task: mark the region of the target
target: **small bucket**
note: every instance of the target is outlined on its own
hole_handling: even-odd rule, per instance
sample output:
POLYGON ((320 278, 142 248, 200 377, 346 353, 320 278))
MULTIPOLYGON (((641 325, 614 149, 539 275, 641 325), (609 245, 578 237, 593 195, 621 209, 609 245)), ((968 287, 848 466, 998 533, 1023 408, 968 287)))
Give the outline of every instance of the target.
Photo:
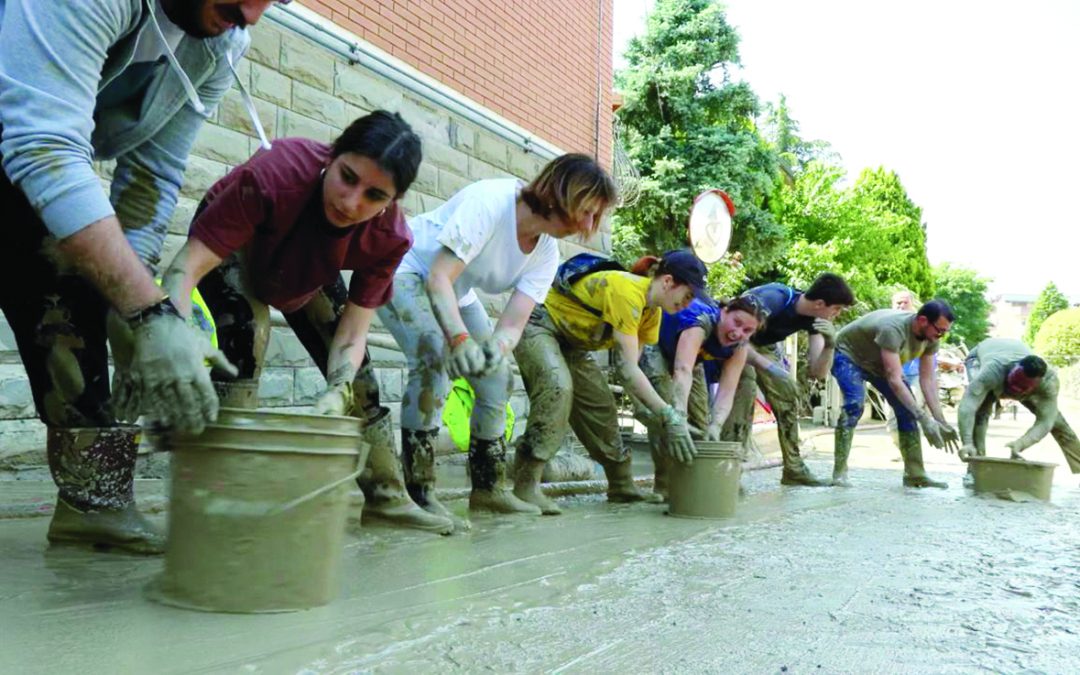
POLYGON ((1022 492, 1045 501, 1050 500, 1053 474, 1056 464, 1012 459, 984 457, 969 457, 968 462, 972 470, 974 482, 974 489, 976 493, 1022 492))
POLYGON ((164 573, 148 589, 152 598, 166 604, 204 611, 249 613, 292 611, 325 605, 337 595, 350 483, 363 469, 369 447, 361 441, 361 427, 358 418, 291 414, 222 408, 217 422, 197 436, 175 434, 164 441, 172 452, 171 489, 164 573))
POLYGON ((669 465, 669 514, 678 517, 708 519, 729 517, 735 514, 738 499, 741 470, 740 443, 696 441, 697 455, 690 464, 673 461, 669 465))

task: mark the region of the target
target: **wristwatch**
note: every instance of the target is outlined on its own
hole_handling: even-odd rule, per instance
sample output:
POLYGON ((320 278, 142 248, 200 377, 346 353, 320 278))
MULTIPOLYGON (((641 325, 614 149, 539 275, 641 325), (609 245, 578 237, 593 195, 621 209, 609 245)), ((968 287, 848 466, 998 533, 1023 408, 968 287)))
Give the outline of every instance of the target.
POLYGON ((137 311, 124 317, 127 323, 133 328, 142 324, 154 317, 166 315, 170 315, 183 319, 180 313, 167 294, 163 299, 152 305, 143 309, 137 311))

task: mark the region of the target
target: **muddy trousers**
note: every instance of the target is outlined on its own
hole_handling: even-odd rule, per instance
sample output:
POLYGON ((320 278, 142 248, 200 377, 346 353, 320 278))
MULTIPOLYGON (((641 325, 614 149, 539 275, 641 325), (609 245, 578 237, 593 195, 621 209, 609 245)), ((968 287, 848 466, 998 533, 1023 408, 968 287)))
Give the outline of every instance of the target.
MULTIPOLYGON (((633 482, 630 453, 622 442, 615 399, 605 375, 592 353, 565 344, 543 305, 535 308, 524 330, 523 336, 514 352, 530 402, 530 410, 525 431, 516 446, 517 461, 523 466, 527 463, 546 462, 554 457, 568 431, 572 429, 591 457, 603 467, 608 479, 608 499, 614 501, 636 501, 642 498, 633 482)), ((520 495, 525 487, 515 484, 515 493, 520 495)))
MULTIPOLYGON (((649 380, 654 389, 663 400, 671 404, 674 397, 672 370, 671 365, 656 345, 648 345, 643 349, 639 365, 649 380)), ((697 364, 694 370, 687 410, 689 424, 702 431, 708 426, 711 409, 704 368, 701 364, 697 364)), ((662 449, 663 433, 661 426, 651 422, 646 425, 650 450, 654 465, 654 492, 666 499, 668 492, 668 473, 670 461, 662 449)))

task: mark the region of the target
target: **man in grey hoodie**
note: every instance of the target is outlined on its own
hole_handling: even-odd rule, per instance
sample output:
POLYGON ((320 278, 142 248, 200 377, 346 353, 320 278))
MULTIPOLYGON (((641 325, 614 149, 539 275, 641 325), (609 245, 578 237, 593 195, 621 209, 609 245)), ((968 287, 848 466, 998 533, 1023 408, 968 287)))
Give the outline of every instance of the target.
MULTIPOLYGON (((173 428, 197 431, 216 417, 218 404, 203 359, 227 371, 233 367, 190 329, 152 278, 198 128, 237 77, 234 65, 251 43, 244 27, 257 21, 273 0, 95 0, 91 2, 0 0, 0 210, 7 221, 0 229, 0 305, 14 333, 30 382, 38 415, 48 427, 47 455, 59 493, 48 539, 107 545, 142 553, 160 553, 164 538, 135 510, 132 480, 139 429, 118 423, 144 413, 173 428), (91 163, 95 160, 116 160, 108 196, 91 163), (111 400, 105 335, 111 339, 116 372, 111 400)), ((255 110, 240 83, 249 111, 255 110)))

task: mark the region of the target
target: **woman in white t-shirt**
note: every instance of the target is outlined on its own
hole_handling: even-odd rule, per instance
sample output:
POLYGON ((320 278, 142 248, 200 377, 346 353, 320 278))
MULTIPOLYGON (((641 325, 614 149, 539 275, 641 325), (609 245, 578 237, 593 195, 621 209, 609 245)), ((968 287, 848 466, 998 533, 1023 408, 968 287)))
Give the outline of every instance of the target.
POLYGON ((401 410, 403 461, 407 487, 417 505, 460 524, 435 497, 434 449, 441 421, 441 411, 453 377, 465 376, 477 393, 471 421, 469 463, 472 486, 469 509, 511 513, 541 513, 537 507, 514 498, 506 475, 505 408, 514 380, 506 359, 516 345, 534 306, 543 302, 560 261, 556 239, 578 234, 588 237, 596 232, 604 212, 615 204, 616 188, 610 176, 588 155, 568 154, 551 161, 528 186, 515 178, 483 180, 465 187, 439 208, 410 220, 415 243, 395 273, 393 299, 377 313, 406 355, 409 373, 401 410), (492 294, 511 293, 494 329, 473 288, 492 294))

